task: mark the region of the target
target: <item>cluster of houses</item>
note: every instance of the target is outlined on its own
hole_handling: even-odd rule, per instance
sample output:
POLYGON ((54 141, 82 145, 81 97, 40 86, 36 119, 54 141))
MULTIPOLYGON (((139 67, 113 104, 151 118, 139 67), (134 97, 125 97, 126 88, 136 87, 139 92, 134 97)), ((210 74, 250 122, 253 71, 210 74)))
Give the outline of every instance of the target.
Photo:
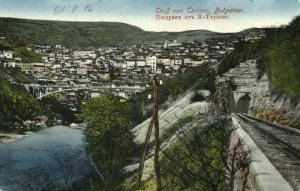
MULTIPOLYGON (((162 43, 151 43, 137 44, 129 46, 98 48, 90 48, 86 50, 78 50, 67 48, 61 45, 50 46, 48 45, 34 45, 27 48, 27 50, 38 54, 42 57, 40 62, 30 63, 23 62, 21 58, 14 57, 14 51, 0 51, 0 67, 18 67, 23 72, 31 76, 36 80, 40 82, 79 86, 85 86, 89 84, 96 84, 107 81, 117 79, 121 82, 138 81, 156 75, 162 78, 168 78, 184 72, 187 68, 198 66, 204 63, 217 63, 225 55, 233 51, 236 43, 238 43, 238 38, 234 39, 212 40, 201 41, 179 42, 175 40, 162 43)), ((254 37, 244 36, 243 40, 250 40, 254 37)), ((256 33, 254 36, 258 36, 256 33)))

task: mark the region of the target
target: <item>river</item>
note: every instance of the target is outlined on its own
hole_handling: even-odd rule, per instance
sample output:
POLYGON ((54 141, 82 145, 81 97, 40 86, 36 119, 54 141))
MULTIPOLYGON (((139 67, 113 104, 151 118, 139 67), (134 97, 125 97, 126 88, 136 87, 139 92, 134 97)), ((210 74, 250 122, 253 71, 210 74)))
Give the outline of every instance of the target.
POLYGON ((82 180, 87 179, 93 174, 94 170, 85 148, 84 126, 79 126, 76 128, 72 128, 65 126, 54 126, 37 132, 28 132, 26 137, 15 142, 0 144, 0 191, 23 190, 53 190, 57 188, 70 187, 72 184, 82 180))

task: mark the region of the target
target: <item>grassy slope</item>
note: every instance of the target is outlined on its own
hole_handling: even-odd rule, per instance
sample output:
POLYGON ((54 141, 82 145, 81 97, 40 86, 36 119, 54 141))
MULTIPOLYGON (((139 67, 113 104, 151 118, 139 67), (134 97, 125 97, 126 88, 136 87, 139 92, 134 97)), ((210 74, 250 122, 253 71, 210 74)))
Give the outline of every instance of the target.
POLYGON ((223 34, 206 31, 201 31, 169 32, 148 32, 134 26, 122 23, 112 22, 76 22, 54 21, 31 20, 7 18, 0 18, 0 34, 3 36, 8 37, 8 41, 16 47, 21 47, 30 44, 50 44, 48 45, 62 44, 69 47, 88 47, 93 46, 93 47, 118 45, 139 43, 151 41, 163 41, 167 39, 189 40, 192 39, 203 39, 213 37, 222 37, 230 35, 228 34, 223 34))
POLYGON ((17 48, 13 50, 17 53, 15 53, 15 57, 19 57, 21 58, 23 62, 30 62, 28 63, 35 62, 41 62, 42 60, 41 55, 27 50, 25 47, 19 47, 21 48, 17 48))
POLYGON ((273 35, 273 42, 270 47, 266 52, 264 56, 264 61, 263 63, 268 70, 271 82, 275 90, 282 92, 300 101, 300 91, 299 87, 300 81, 300 53, 300 16, 296 17, 287 27, 282 29, 278 32, 273 35))
POLYGON ((26 45, 19 47, 20 46, 16 45, 16 41, 12 41, 11 39, 9 40, 1 40, 0 43, 0 51, 14 51, 14 57, 18 57, 22 59, 23 62, 30 62, 28 63, 35 62, 41 62, 42 60, 41 55, 27 50, 25 46, 26 45))

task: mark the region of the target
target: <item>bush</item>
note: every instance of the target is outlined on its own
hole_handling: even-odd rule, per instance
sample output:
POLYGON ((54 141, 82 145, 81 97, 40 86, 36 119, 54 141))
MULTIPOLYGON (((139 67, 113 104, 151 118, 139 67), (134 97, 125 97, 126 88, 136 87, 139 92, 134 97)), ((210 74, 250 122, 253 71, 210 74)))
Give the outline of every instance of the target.
POLYGON ((23 86, 16 84, 11 84, 5 81, 0 79, 0 117, 0 119, 2 115, 2 119, 0 122, 0 128, 4 122, 10 122, 14 120, 13 118, 30 119, 34 116, 42 113, 42 109, 39 103, 27 92, 23 86))

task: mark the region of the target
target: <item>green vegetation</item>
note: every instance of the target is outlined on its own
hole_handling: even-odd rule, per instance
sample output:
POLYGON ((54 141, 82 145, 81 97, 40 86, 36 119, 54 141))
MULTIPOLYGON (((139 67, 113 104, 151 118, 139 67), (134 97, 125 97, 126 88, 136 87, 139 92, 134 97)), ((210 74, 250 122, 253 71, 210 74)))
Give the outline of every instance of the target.
POLYGON ((130 131, 130 124, 129 119, 130 105, 118 98, 102 96, 87 101, 82 107, 82 113, 80 117, 89 123, 87 134, 88 149, 93 160, 102 174, 102 190, 110 191, 115 189, 118 185, 121 175, 120 171, 129 155, 131 149, 132 137, 130 131))
MULTIPOLYGON (((149 91, 142 93, 134 100, 130 101, 130 103, 125 102, 121 102, 121 99, 104 96, 90 100, 82 105, 82 114, 80 114, 80 118, 88 122, 89 126, 87 133, 88 149, 100 172, 103 172, 103 180, 101 189, 107 190, 118 189, 125 190, 131 186, 127 186, 119 187, 120 180, 125 177, 121 177, 120 169, 125 164, 126 158, 130 156, 130 147, 132 144, 132 138, 130 132, 130 121, 137 123, 137 120, 142 120, 143 116, 143 101, 145 107, 149 107, 151 100, 147 99, 149 91)), ((158 92, 159 104, 162 106, 168 99, 174 100, 182 93, 186 92, 189 88, 200 89, 206 89, 214 91, 214 79, 215 77, 214 72, 210 67, 208 63, 199 67, 193 68, 189 68, 187 72, 179 75, 164 82, 159 88, 158 92)), ((183 125, 194 120, 196 116, 187 116, 182 118, 167 131, 162 133, 162 139, 166 139, 183 125)))
POLYGON ((3 40, 0 40, 0 50, 5 50, 6 51, 13 50, 11 46, 9 45, 7 41, 3 40))
POLYGON ((261 56, 268 45, 267 41, 269 40, 265 39, 261 39, 263 40, 258 40, 253 42, 247 41, 249 42, 244 42, 240 41, 235 47, 235 50, 230 54, 225 57, 219 65, 218 68, 218 74, 222 74, 226 72, 230 69, 235 67, 246 60, 251 59, 255 59, 261 57, 261 56))
POLYGON ((27 83, 30 82, 30 79, 23 73, 18 69, 16 68, 1 68, 0 66, 0 79, 12 81, 23 83, 27 83))
POLYGON ((1 130, 8 130, 13 127, 12 123, 16 122, 20 123, 21 119, 31 119, 36 115, 41 114, 42 110, 42 109, 39 103, 31 96, 28 93, 23 86, 16 84, 11 84, 4 80, 0 79, 0 90, 1 88, 0 95, 0 124, 1 130))
POLYGON ((190 68, 186 73, 180 74, 177 76, 166 81, 163 85, 158 88, 158 92, 159 104, 163 104, 169 97, 170 96, 173 98, 177 98, 178 95, 185 92, 189 89, 193 87, 196 89, 207 89, 213 91, 214 91, 215 75, 213 70, 211 69, 209 64, 205 64, 203 65, 198 67, 190 68))
POLYGON ((27 50, 25 46, 27 45, 25 44, 21 46, 17 46, 19 45, 14 43, 17 43, 14 41, 12 42, 11 43, 9 39, 7 40, 0 40, 0 50, 6 50, 14 51, 14 57, 18 57, 21 58, 22 62, 30 62, 28 63, 37 62, 41 62, 42 60, 41 55, 27 50))
POLYGON ((161 159, 162 177, 163 186, 165 191, 198 190, 220 190, 224 191, 233 189, 233 182, 235 174, 238 170, 242 171, 248 166, 249 162, 247 153, 240 153, 238 154, 231 151, 240 149, 239 145, 229 148, 230 139, 233 129, 227 124, 225 120, 218 120, 214 122, 204 121, 191 130, 185 130, 181 127, 181 136, 178 136, 178 142, 169 147, 166 151, 163 151, 163 155, 161 159), (238 164, 234 169, 230 167, 232 161, 238 164))
POLYGON ((300 100, 300 91, 299 87, 300 81, 300 53, 300 16, 298 16, 286 27, 281 29, 281 31, 275 35, 274 33, 274 39, 272 44, 269 50, 265 54, 264 60, 264 64, 268 71, 271 82, 275 90, 277 90, 299 100, 300 100))
POLYGON ((262 75, 266 71, 269 75, 273 89, 278 92, 284 93, 298 100, 300 99, 300 91, 299 87, 300 81, 300 74, 299 76, 300 68, 300 16, 297 16, 288 26, 274 29, 266 29, 266 38, 252 42, 240 42, 232 53, 226 57, 224 59, 219 66, 218 74, 222 74, 248 59, 258 59, 258 67, 262 75))
MULTIPOLYGON (((237 177, 239 172, 247 172, 250 161, 250 151, 243 151, 243 142, 238 139, 236 143, 229 146, 232 134, 235 131, 225 119, 212 119, 210 122, 206 116, 200 115, 195 115, 193 116, 188 116, 179 121, 174 127, 178 132, 176 141, 166 148, 162 153, 160 160, 162 183, 162 191, 190 191, 194 190, 211 191, 228 191, 233 190, 234 181, 237 177)), ((142 190, 149 191, 155 191, 155 177, 151 177, 151 178, 142 182, 142 190)), ((132 178, 125 181, 122 188, 127 191, 134 190, 135 182, 135 177, 132 178)), ((248 180, 246 176, 244 180, 248 180)))
MULTIPOLYGON (((195 90, 204 89, 210 90, 211 92, 215 92, 215 73, 208 63, 203 65, 198 67, 190 68, 184 73, 180 74, 173 78, 166 80, 163 84, 158 87, 158 102, 161 108, 168 100, 175 100, 181 94, 192 88, 195 90)), ((149 91, 145 91, 132 100, 131 102, 133 106, 133 113, 132 120, 135 125, 139 123, 148 117, 149 117, 149 113, 147 113, 147 109, 152 101, 148 99, 148 94, 152 93, 149 91)))
POLYGON ((300 124, 299 120, 290 114, 285 112, 281 110, 278 110, 263 108, 259 109, 257 109, 253 111, 252 110, 252 115, 255 117, 269 121, 273 123, 280 124, 286 126, 295 128, 300 129, 300 124))
POLYGON ((20 57, 22 60, 22 62, 30 62, 28 63, 36 62, 40 62, 42 61, 41 56, 42 55, 37 54, 27 50, 25 47, 23 47, 15 49, 16 52, 15 57, 20 57))
POLYGON ((7 81, 20 82, 28 82, 30 81, 22 72, 17 69, 13 68, 1 68, 0 73, 0 124, 1 130, 11 130, 15 126, 14 123, 21 124, 21 120, 33 119, 37 115, 41 114, 43 110, 38 102, 26 91, 24 87, 15 83, 10 83, 7 81))
POLYGON ((76 116, 77 113, 78 115, 78 112, 72 111, 68 106, 63 104, 57 99, 55 95, 51 96, 44 97, 41 101, 41 103, 46 110, 46 114, 49 118, 49 123, 53 122, 54 124, 54 119, 61 119, 62 121, 63 122, 68 124, 72 123, 76 123, 80 122, 76 116))
POLYGON ((53 21, 30 20, 7 18, 0 18, 0 22, 1 26, 0 31, 1 35, 6 37, 12 47, 23 47, 32 44, 46 44, 50 45, 61 44, 68 47, 88 47, 111 46, 127 45, 148 42, 162 42, 168 39, 176 39, 181 41, 193 39, 205 39, 213 37, 225 37, 230 34, 221 34, 203 30, 203 31, 168 32, 147 32, 137 27, 122 23, 112 22, 75 22, 53 21))

